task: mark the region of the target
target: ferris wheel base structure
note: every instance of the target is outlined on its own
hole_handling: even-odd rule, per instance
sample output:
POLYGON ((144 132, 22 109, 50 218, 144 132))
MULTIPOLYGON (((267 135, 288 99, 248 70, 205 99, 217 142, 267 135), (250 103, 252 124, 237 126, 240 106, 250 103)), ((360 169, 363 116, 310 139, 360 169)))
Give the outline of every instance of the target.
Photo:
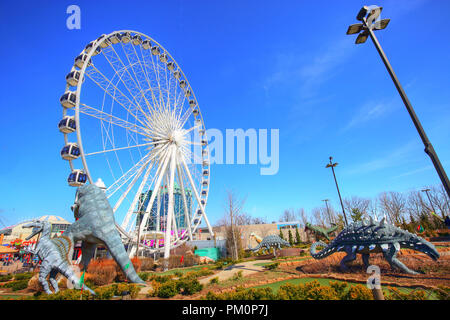
POLYGON ((63 115, 57 127, 64 137, 64 144, 61 150, 61 158, 68 162, 71 170, 67 181, 70 186, 78 187, 87 183, 95 184, 103 189, 114 212, 117 228, 128 247, 130 256, 134 254, 137 246, 148 253, 164 252, 164 257, 168 258, 172 249, 191 239, 203 220, 213 236, 213 231, 205 211, 210 186, 210 168, 208 142, 203 117, 193 90, 186 76, 175 60, 163 46, 148 36, 136 31, 122 30, 106 34, 88 43, 76 58, 66 78, 66 88, 60 99, 63 115), (147 240, 158 235, 162 242, 149 244, 147 240), (117 223, 118 217, 122 217, 122 223, 117 223))

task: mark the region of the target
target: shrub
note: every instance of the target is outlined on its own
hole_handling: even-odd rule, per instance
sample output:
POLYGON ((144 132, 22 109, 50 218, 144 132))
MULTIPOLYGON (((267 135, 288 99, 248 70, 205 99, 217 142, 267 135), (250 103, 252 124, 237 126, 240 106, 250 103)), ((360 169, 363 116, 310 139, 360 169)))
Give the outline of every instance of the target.
POLYGON ((385 299, 388 300, 426 300, 427 298, 425 291, 421 290, 417 290, 406 293, 401 292, 398 288, 388 287, 388 294, 385 295, 385 299))
POLYGON ((209 283, 212 284, 218 284, 219 282, 219 278, 217 277, 213 277, 215 278, 210 279, 209 283))
POLYGON ((331 288, 333 288, 339 297, 343 297, 345 293, 347 287, 347 283, 346 282, 330 281, 329 284, 331 288))
POLYGON ((145 258, 140 258, 141 263, 141 267, 140 271, 150 271, 154 270, 155 266, 155 263, 153 258, 147 257, 145 258))
POLYGON ((138 274, 140 278, 144 281, 147 281, 149 278, 151 274, 148 272, 139 272, 138 274))
POLYGON ((202 290, 203 289, 203 285, 199 283, 200 282, 196 279, 192 279, 188 280, 189 279, 185 279, 181 280, 178 280, 176 285, 177 289, 177 291, 182 293, 184 295, 191 295, 202 290))
POLYGON ((14 277, 10 274, 8 275, 1 275, 0 278, 0 282, 5 282, 10 280, 14 277))
POLYGON ((96 297, 98 299, 104 300, 108 300, 112 298, 115 294, 115 288, 112 286, 106 286, 104 287, 100 287, 95 289, 96 297))
POLYGON ((233 277, 232 279, 234 280, 238 280, 242 278, 243 276, 243 271, 241 270, 237 272, 236 272, 233 277))
POLYGON ((208 276, 214 274, 214 272, 210 270, 206 269, 206 270, 201 269, 203 270, 193 271, 189 272, 184 275, 184 278, 189 279, 194 279, 199 277, 208 276))
POLYGON ((94 284, 98 286, 109 284, 113 282, 117 275, 116 267, 117 265, 114 260, 110 259, 99 259, 97 260, 92 260, 88 266, 87 271, 85 283, 89 286, 88 281, 90 281, 94 284))
POLYGON ((34 274, 35 273, 29 272, 25 273, 21 273, 17 274, 14 275, 14 280, 28 280, 32 278, 34 274))
POLYGON ((276 263, 272 263, 270 264, 265 266, 265 268, 269 270, 273 270, 277 268, 279 266, 279 262, 274 262, 276 263))
POLYGON ((181 278, 183 275, 184 274, 180 271, 176 271, 174 272, 174 276, 175 276, 179 278, 181 278))
POLYGON ((28 283, 28 290, 34 292, 38 293, 43 292, 43 288, 38 279, 38 277, 34 277, 30 279, 28 283))
POLYGON ((371 290, 364 286, 360 284, 351 287, 350 288, 347 293, 344 297, 348 300, 373 300, 373 295, 371 290))
POLYGON ((8 282, 2 285, 3 288, 10 288, 14 291, 22 290, 28 287, 28 284, 29 280, 27 279, 23 279, 21 280, 17 280, 8 282))
POLYGON ((159 297, 164 298, 170 298, 174 296, 178 293, 176 281, 167 281, 161 285, 157 291, 156 295, 159 297))
POLYGON ((212 292, 208 292, 204 299, 207 300, 272 300, 276 299, 276 295, 273 293, 271 288, 256 288, 244 289, 241 287, 232 292, 226 292, 222 294, 216 294, 212 292))

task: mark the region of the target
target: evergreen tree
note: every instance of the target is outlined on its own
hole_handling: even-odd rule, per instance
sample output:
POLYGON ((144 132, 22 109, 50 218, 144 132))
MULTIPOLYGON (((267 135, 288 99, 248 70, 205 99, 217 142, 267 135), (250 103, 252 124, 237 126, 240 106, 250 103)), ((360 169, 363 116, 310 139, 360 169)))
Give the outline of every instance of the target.
POLYGON ((291 246, 294 244, 293 236, 290 228, 288 231, 288 235, 289 243, 291 246))
POLYGON ((281 228, 280 229, 280 235, 279 233, 280 238, 284 240, 284 236, 281 228))
POLYGON ((296 231, 295 235, 296 241, 294 242, 298 245, 301 244, 301 240, 298 228, 296 225, 296 231))
POLYGON ((354 208, 351 210, 351 214, 350 214, 353 221, 354 222, 360 221, 362 220, 363 212, 361 212, 358 208, 354 208))

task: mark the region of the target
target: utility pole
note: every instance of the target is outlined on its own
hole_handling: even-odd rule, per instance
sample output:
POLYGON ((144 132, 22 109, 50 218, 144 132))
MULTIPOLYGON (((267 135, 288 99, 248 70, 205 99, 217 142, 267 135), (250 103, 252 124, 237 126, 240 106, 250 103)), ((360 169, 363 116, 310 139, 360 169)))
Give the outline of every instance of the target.
POLYGON ((325 202, 327 211, 329 218, 330 224, 334 223, 335 222, 333 218, 333 221, 329 210, 328 203, 329 199, 323 199, 325 200, 321 200, 325 202))
POLYGON ((331 167, 333 175, 337 189, 343 213, 345 221, 345 226, 349 225, 348 224, 344 207, 343 203, 339 189, 337 181, 335 174, 334 169, 338 164, 339 163, 332 163, 332 159, 333 159, 331 156, 329 157, 330 163, 326 165, 326 169, 327 168, 331 167))

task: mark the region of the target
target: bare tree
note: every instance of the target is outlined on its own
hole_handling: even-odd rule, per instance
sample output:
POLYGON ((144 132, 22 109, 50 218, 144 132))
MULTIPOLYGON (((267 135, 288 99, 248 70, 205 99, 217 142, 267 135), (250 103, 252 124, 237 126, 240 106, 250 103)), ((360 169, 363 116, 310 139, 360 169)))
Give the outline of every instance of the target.
MULTIPOLYGON (((429 187, 427 188, 431 190, 428 193, 430 197, 432 203, 435 209, 439 211, 442 217, 442 219, 445 219, 445 216, 449 214, 449 209, 448 198, 446 193, 445 190, 441 184, 439 187, 433 186, 434 187, 429 187)), ((439 212, 435 212, 436 216, 439 212)))
POLYGON ((343 201, 345 210, 348 212, 352 212, 356 209, 364 215, 368 214, 368 210, 370 205, 370 199, 362 198, 357 196, 353 196, 350 198, 345 198, 343 201))
POLYGON ((402 222, 401 219, 403 215, 406 211, 406 200, 402 193, 394 192, 390 192, 385 192, 379 195, 380 206, 384 213, 386 213, 389 217, 392 223, 398 225, 402 222))
POLYGON ((294 211, 295 210, 291 208, 291 209, 284 210, 284 211, 280 217, 279 220, 281 222, 285 222, 294 221, 296 220, 296 216, 294 211))
POLYGON ((308 218, 306 213, 304 209, 305 208, 301 208, 297 210, 297 215, 303 226, 304 228, 307 222, 308 222, 308 218))
POLYGON ((253 218, 252 219, 252 224, 267 224, 267 218, 257 217, 253 218))
POLYGON ((245 202, 245 198, 241 198, 234 192, 228 189, 227 191, 224 208, 224 216, 217 222, 217 226, 224 227, 225 231, 226 241, 226 245, 228 250, 231 254, 233 259, 238 259, 239 255, 239 250, 242 249, 242 243, 241 239, 242 231, 240 226, 245 224, 251 219, 248 214, 243 211, 243 209, 245 202))
POLYGON ((326 208, 321 208, 317 207, 317 208, 312 209, 312 215, 314 218, 315 224, 320 226, 325 227, 326 225, 326 221, 328 220, 326 210, 326 208))

